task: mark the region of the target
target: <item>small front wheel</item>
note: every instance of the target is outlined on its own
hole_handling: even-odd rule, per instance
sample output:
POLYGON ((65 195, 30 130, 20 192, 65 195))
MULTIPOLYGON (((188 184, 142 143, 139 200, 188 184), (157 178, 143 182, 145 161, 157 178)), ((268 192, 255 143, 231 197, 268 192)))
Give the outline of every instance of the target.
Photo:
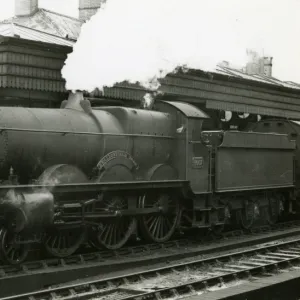
POLYGON ((23 262, 27 259, 30 248, 30 244, 25 241, 20 240, 22 239, 17 239, 18 235, 18 234, 11 232, 4 228, 3 227, 0 231, 0 257, 3 262, 12 265, 17 265, 23 262))

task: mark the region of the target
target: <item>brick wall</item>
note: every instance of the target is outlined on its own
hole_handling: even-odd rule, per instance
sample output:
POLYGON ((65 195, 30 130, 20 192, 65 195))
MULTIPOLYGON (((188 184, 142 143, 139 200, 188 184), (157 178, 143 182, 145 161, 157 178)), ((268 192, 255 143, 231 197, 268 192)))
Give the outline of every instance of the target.
POLYGON ((105 0, 79 0, 79 16, 80 20, 88 20, 96 13, 98 9, 104 1, 105 0))

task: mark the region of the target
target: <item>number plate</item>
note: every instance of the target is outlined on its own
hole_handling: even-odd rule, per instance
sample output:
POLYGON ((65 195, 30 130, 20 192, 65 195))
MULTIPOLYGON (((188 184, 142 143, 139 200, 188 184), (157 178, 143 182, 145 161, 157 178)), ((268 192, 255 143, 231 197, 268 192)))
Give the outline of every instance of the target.
POLYGON ((192 160, 192 168, 194 168, 198 169, 203 167, 203 157, 193 157, 192 160))

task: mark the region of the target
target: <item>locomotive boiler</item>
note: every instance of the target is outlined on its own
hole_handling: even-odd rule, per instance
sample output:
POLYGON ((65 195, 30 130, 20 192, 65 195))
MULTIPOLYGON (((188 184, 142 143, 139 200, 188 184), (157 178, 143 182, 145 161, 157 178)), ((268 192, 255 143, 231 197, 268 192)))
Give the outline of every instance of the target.
POLYGON ((210 117, 195 106, 183 102, 161 101, 157 102, 154 110, 148 110, 116 106, 91 107, 90 101, 84 99, 81 93, 74 93, 63 103, 61 109, 48 109, 1 107, 0 112, 1 149, 0 154, 0 174, 2 181, 0 188, 0 213, 1 217, 0 252, 2 259, 12 264, 19 263, 26 258, 31 244, 39 241, 51 255, 62 257, 72 254, 85 242, 96 248, 116 249, 123 246, 134 233, 151 242, 163 242, 171 238, 177 228, 206 228, 220 232, 228 222, 249 229, 258 221, 264 219, 271 223, 276 222, 282 212, 293 199, 295 184, 294 168, 295 142, 286 135, 276 133, 202 130, 203 122, 210 117))
POLYGON ((1 145, 0 162, 2 180, 6 178, 11 167, 18 176, 20 183, 27 183, 38 178, 47 168, 61 164, 74 165, 88 176, 92 176, 91 170, 101 164, 100 159, 115 150, 126 152, 135 158, 135 164, 146 169, 153 165, 165 162, 170 155, 172 146, 169 140, 172 134, 171 121, 168 115, 154 111, 136 110, 118 107, 110 107, 92 110, 88 102, 82 101, 82 106, 80 105, 81 97, 76 94, 71 96, 64 109, 48 109, 13 107, 6 107, 0 108, 1 145), (153 152, 149 161, 149 148, 153 152))

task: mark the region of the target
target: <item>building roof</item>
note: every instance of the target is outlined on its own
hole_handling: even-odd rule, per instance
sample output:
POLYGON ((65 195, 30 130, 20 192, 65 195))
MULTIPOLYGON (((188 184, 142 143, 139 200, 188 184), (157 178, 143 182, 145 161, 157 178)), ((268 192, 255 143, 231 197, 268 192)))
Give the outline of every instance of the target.
POLYGON ((300 84, 290 81, 282 81, 274 77, 271 77, 263 75, 256 75, 258 74, 250 75, 245 73, 238 69, 222 66, 218 66, 213 70, 210 71, 213 73, 224 75, 231 77, 249 80, 260 83, 269 84, 274 85, 278 87, 284 87, 294 89, 300 89, 300 84))
MULTIPOLYGON (((40 7, 34 14, 27 16, 16 16, 0 22, 0 35, 8 37, 13 37, 45 43, 66 46, 71 48, 79 37, 81 27, 84 22, 76 18, 57 13, 40 7)), ((240 69, 227 65, 223 66, 222 64, 209 71, 213 77, 226 76, 222 78, 231 78, 244 83, 248 81, 248 84, 268 86, 269 88, 282 89, 292 89, 295 91, 299 92, 300 88, 300 84, 290 81, 282 81, 275 78, 262 75, 250 75, 245 73, 240 69)), ((192 73, 197 75, 207 73, 200 70, 192 70, 192 73)))
MULTIPOLYGON (((17 16, 0 22, 0 35, 9 36, 20 36, 20 38, 68 46, 72 47, 78 38, 83 21, 76 18, 57 13, 40 7, 33 15, 27 16, 17 16)), ((282 81, 275 78, 262 75, 249 75, 236 68, 220 65, 211 71, 212 73, 225 75, 231 77, 250 80, 255 82, 296 89, 300 90, 300 84, 289 81, 282 81)))
POLYGON ((41 42, 66 46, 72 47, 75 42, 74 40, 71 40, 64 38, 51 34, 34 29, 27 27, 14 23, 0 23, 0 36, 13 37, 41 42))
POLYGON ((48 10, 40 8, 32 15, 26 16, 16 16, 6 20, 0 22, 0 24, 11 24, 11 23, 34 29, 38 31, 43 32, 63 38, 67 38, 75 40, 79 37, 80 31, 83 21, 79 20, 79 19, 64 15, 48 10))

